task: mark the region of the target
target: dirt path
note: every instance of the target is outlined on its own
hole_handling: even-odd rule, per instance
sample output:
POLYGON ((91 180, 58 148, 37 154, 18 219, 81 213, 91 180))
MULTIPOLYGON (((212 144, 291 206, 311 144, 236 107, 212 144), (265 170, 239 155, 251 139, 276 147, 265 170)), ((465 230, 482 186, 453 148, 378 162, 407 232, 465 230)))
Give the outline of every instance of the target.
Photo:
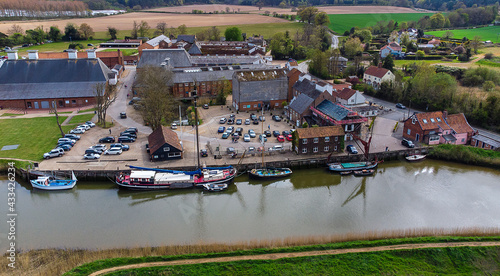
POLYGON ((220 262, 225 262, 249 260, 275 260, 283 258, 290 258, 325 255, 333 255, 349 253, 388 251, 396 250, 409 249, 435 248, 454 247, 465 247, 494 246, 500 246, 500 242, 454 242, 450 243, 435 243, 413 244, 406 244, 386 246, 344 249, 317 251, 296 252, 290 253, 280 253, 256 255, 211 258, 193 259, 158 262, 145 263, 122 266, 105 269, 90 274, 91 276, 100 275, 126 269, 132 269, 148 267, 194 264, 220 262))

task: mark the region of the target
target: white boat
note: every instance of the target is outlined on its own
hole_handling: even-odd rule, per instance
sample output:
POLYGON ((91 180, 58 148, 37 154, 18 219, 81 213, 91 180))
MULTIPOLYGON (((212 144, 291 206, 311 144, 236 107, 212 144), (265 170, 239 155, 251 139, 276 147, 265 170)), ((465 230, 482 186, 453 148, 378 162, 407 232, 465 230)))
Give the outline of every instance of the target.
POLYGON ((68 180, 62 180, 53 178, 55 177, 49 176, 40 176, 35 180, 31 180, 32 187, 35 188, 45 190, 64 190, 71 189, 76 185, 77 181, 77 179, 73 172, 72 173, 72 178, 68 180))
POLYGON ((407 161, 412 162, 420 161, 425 159, 426 157, 426 155, 419 155, 415 154, 417 155, 412 155, 405 157, 407 161))
POLYGON ((203 184, 203 186, 204 190, 212 192, 217 192, 226 190, 228 188, 228 184, 227 183, 223 183, 217 184, 209 183, 211 184, 203 184))

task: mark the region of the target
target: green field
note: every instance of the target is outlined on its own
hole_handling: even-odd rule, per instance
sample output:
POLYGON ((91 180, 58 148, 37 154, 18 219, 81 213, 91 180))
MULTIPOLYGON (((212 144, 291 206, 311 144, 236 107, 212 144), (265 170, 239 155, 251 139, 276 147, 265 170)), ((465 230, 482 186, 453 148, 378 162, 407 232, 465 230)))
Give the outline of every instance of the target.
MULTIPOLYGON (((47 152, 56 146, 57 140, 61 136, 55 117, 28 118, 4 119, 0 120, 0 128, 2 131, 2 135, 0 135, 0 148, 6 145, 19 145, 18 149, 12 150, 0 151, 0 157, 9 158, 15 158, 39 161, 43 159, 43 153, 47 152)), ((63 131, 67 132, 74 127, 72 126, 63 126, 63 131)), ((59 117, 61 123, 68 117, 59 117)))
POLYGON ((432 35, 439 37, 443 35, 445 32, 450 31, 454 34, 453 38, 460 39, 466 37, 469 39, 473 39, 474 36, 480 36, 482 41, 490 40, 494 43, 500 42, 499 37, 500 39, 500 26, 487 26, 489 27, 484 27, 472 29, 465 29, 449 30, 439 31, 425 32, 425 34, 432 35))
MULTIPOLYGON (((137 54, 138 54, 138 50, 136 49, 120 49, 120 50, 123 54, 125 56, 131 56, 137 54)), ((115 52, 118 50, 116 49, 108 49, 101 51, 102 52, 115 52)))
POLYGON ((403 22, 414 21, 418 21, 422 17, 427 15, 431 16, 434 13, 383 13, 381 14, 329 14, 330 23, 329 28, 334 31, 340 35, 349 30, 353 27, 357 26, 361 29, 376 25, 377 22, 382 21, 387 21, 393 20, 400 23, 403 22))

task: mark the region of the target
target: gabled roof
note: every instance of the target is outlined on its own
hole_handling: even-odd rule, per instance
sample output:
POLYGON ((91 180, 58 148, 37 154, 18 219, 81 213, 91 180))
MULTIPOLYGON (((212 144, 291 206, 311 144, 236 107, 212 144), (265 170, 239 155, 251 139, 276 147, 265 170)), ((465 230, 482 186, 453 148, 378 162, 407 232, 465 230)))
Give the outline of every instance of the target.
POLYGON ((195 43, 192 44, 192 45, 189 49, 188 53, 191 55, 201 55, 202 53, 201 48, 203 47, 197 42, 195 43))
POLYGON ((148 137, 148 141, 150 149, 150 153, 152 154, 162 147, 166 144, 179 150, 183 150, 182 149, 177 133, 168 128, 164 126, 161 126, 151 133, 148 137))
POLYGON ((324 114, 338 121, 345 119, 349 113, 349 110, 339 105, 335 104, 328 100, 324 100, 315 108, 324 114))
POLYGON ((338 93, 338 97, 342 99, 347 100, 351 98, 357 91, 349 88, 344 88, 343 90, 338 93))
POLYGON ((161 41, 167 41, 165 42, 170 43, 171 41, 168 37, 164 35, 161 35, 147 41, 146 43, 154 47, 158 45, 161 41))
POLYGON ((292 100, 292 101, 289 106, 289 109, 291 109, 295 111, 300 114, 303 114, 309 107, 314 101, 315 100, 311 98, 305 94, 300 94, 299 96, 292 100))
POLYGON ((185 49, 146 49, 142 51, 142 55, 136 68, 141 68, 146 66, 150 66, 159 67, 164 62, 166 58, 169 58, 169 64, 174 68, 192 67, 189 54, 188 54, 185 49))
POLYGON ((291 60, 293 61, 289 61, 289 65, 292 66, 298 66, 298 64, 296 60, 291 60))
POLYGON ((293 89, 297 90, 298 92, 306 95, 313 99, 315 99, 320 96, 323 92, 316 89, 316 85, 308 79, 304 78, 302 81, 298 81, 293 85, 293 89))
POLYGON ((388 69, 376 67, 377 66, 370 66, 365 72, 365 74, 377 77, 377 78, 381 78, 385 76, 389 71, 388 69))
POLYGON ((393 42, 389 43, 389 44, 382 47, 381 50, 388 48, 389 48, 394 51, 401 51, 402 49, 402 48, 399 44, 395 42, 393 42))
POLYGON ((326 137, 337 136, 341 136, 345 135, 345 133, 341 126, 325 126, 321 127, 301 128, 296 129, 299 139, 316 138, 326 137))
POLYGON ((446 119, 446 120, 449 126, 457 133, 469 133, 471 134, 474 130, 468 123, 466 118, 463 113, 448 115, 446 119))
POLYGON ((443 118, 443 112, 439 111, 435 111, 437 112, 433 112, 419 113, 414 115, 418 121, 423 131, 424 130, 430 130, 439 128, 439 127, 444 130, 449 130, 451 129, 443 118))
POLYGON ((471 137, 477 140, 490 145, 496 148, 500 148, 500 137, 489 134, 486 134, 489 136, 487 136, 483 134, 479 133, 471 137))
POLYGON ((301 73, 301 71, 296 68, 292 68, 292 70, 290 70, 287 74, 288 77, 297 76, 297 79, 298 77, 301 73))
POLYGON ((196 38, 195 35, 178 35, 177 38, 177 42, 184 41, 191 44, 195 42, 196 38))

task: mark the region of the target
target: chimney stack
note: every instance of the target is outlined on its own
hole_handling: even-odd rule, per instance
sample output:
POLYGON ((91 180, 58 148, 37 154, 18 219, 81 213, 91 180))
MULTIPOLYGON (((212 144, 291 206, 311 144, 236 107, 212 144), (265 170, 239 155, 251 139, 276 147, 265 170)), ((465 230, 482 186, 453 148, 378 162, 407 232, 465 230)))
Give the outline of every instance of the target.
POLYGON ((12 51, 7 51, 8 56, 8 60, 17 60, 18 58, 18 50, 10 50, 12 51))
POLYGON ((69 49, 67 50, 68 54, 68 59, 77 59, 77 50, 73 49, 69 49))
POLYGON ((382 68, 382 62, 379 62, 378 67, 378 68, 382 68))
POLYGON ((37 60, 38 58, 38 50, 29 50, 27 51, 28 53, 28 58, 31 60, 37 60))
POLYGON ((445 110, 441 113, 443 113, 443 118, 446 119, 448 114, 447 110, 445 110))
POLYGON ((95 49, 88 49, 86 50, 87 54, 87 57, 90 59, 96 59, 96 53, 95 49))

